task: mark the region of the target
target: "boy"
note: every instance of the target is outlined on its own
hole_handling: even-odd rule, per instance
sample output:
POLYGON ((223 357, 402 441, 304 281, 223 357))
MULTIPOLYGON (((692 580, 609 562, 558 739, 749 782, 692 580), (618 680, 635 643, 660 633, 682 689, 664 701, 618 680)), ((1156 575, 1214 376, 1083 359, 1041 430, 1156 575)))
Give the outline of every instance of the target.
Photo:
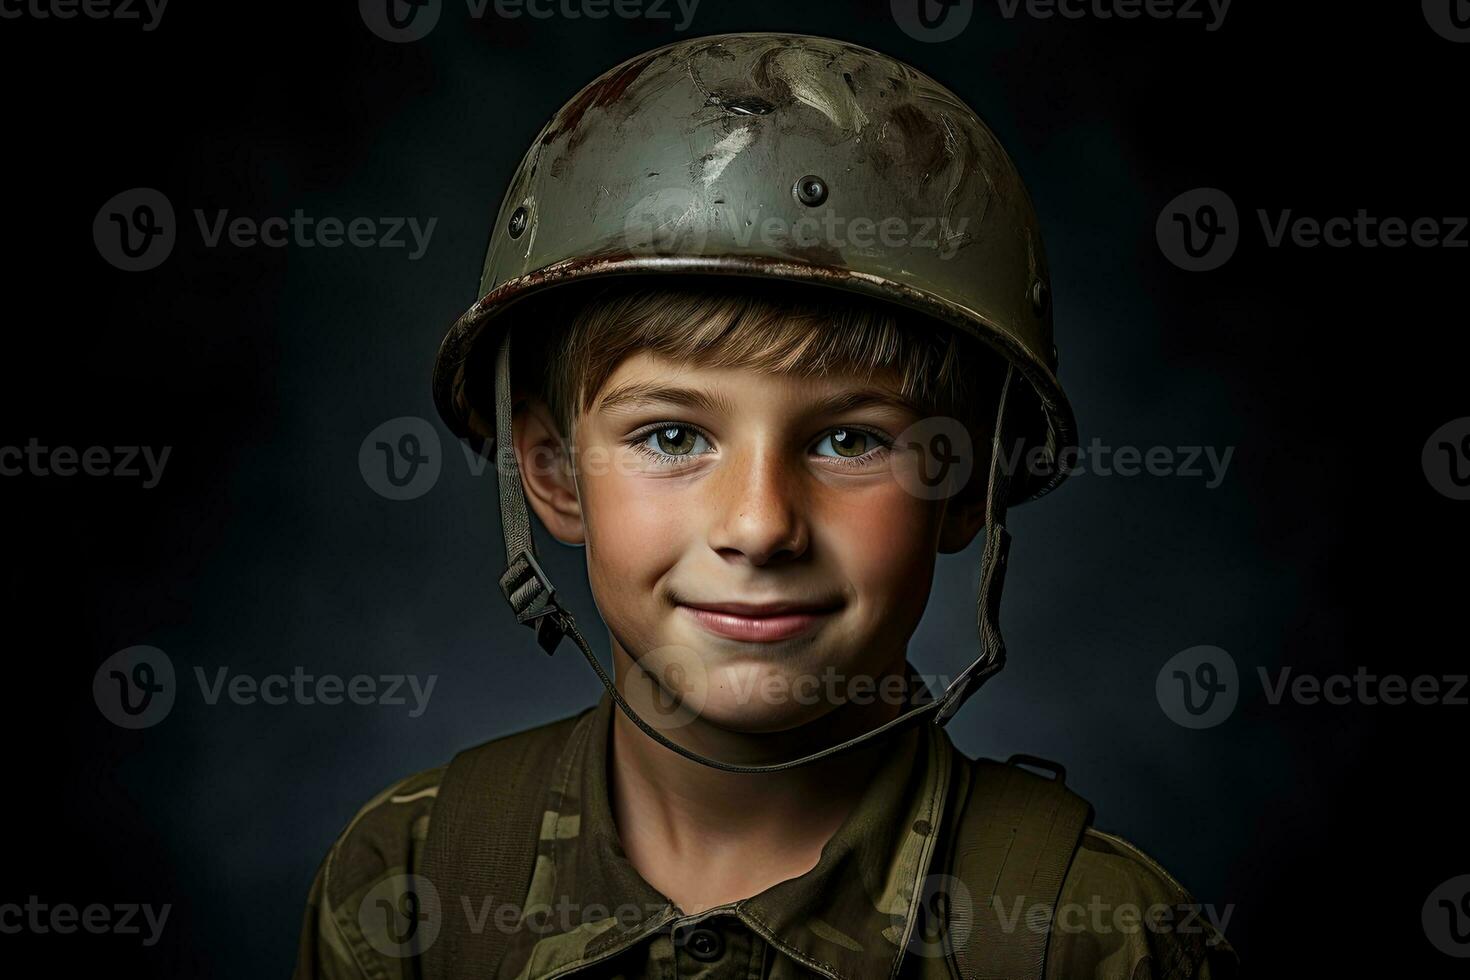
POLYGON ((1009 538, 1001 524, 1006 505, 1046 493, 1066 475, 1056 459, 1075 443, 1070 410, 1055 378, 1045 260, 1029 199, 1003 149, 961 100, 912 68, 866 49, 818 37, 759 34, 690 39, 618 65, 583 90, 544 128, 512 181, 487 256, 479 301, 448 333, 435 368, 436 402, 455 432, 496 449, 508 567, 501 590, 549 654, 569 636, 606 686, 598 704, 574 716, 490 742, 384 790, 348 824, 316 875, 303 930, 297 977, 939 977, 1222 978, 1234 975, 1235 954, 1174 879, 1127 842, 1091 828, 1091 807, 1064 787, 1060 767, 1024 756, 1005 764, 961 756, 941 726, 1005 660, 996 621, 1009 538), (983 538, 978 620, 982 655, 936 697, 908 662, 905 648, 927 602, 936 553, 962 550, 983 538), (536 561, 526 504, 559 542, 585 546, 591 591, 609 632, 614 676, 605 673, 536 561), (1012 442, 1029 464, 1012 473, 1012 442))

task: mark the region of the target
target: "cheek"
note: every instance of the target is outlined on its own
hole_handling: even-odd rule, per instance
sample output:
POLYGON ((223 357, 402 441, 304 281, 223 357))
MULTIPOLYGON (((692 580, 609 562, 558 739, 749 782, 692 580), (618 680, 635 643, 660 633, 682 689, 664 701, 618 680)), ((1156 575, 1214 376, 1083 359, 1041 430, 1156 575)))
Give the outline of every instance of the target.
POLYGON ((674 562, 684 548, 691 525, 688 496, 675 491, 669 481, 667 488, 649 485, 660 481, 639 480, 613 471, 585 477, 581 484, 582 500, 590 574, 600 597, 647 596, 650 588, 674 562))
POLYGON ((939 529, 939 506, 934 502, 917 499, 895 484, 885 484, 832 512, 828 546, 839 556, 840 565, 867 607, 866 614, 876 620, 874 628, 882 631, 888 624, 912 626, 926 603, 933 572, 939 529))

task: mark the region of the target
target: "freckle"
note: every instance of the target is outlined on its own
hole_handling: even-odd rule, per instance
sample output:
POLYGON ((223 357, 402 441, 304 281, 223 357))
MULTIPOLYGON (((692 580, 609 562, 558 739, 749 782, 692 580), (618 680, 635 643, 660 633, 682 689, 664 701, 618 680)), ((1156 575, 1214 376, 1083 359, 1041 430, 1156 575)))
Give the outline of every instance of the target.
POLYGON ((919 819, 912 826, 913 831, 921 835, 928 835, 931 830, 931 825, 927 820, 919 819))

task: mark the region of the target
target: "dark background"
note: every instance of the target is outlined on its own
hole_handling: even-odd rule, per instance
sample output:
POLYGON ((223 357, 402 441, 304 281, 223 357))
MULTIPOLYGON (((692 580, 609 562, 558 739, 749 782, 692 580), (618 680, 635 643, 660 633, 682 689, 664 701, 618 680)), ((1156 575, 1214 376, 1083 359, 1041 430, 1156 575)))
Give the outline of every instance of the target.
MULTIPOLYGON (((0 444, 172 446, 159 486, 118 478, 0 477, 8 632, 6 848, 0 902, 172 904, 161 943, 144 949, 137 936, 0 935, 0 956, 61 972, 101 963, 115 976, 262 978, 288 974, 310 878, 337 831, 381 787, 475 742, 576 712, 601 690, 571 645, 549 660, 514 623, 494 584, 502 565, 491 471, 475 477, 433 413, 427 377, 441 332, 472 299, 490 224, 515 164, 544 121, 587 80, 629 55, 693 34, 774 29, 835 36, 890 53, 937 77, 976 107, 1015 158, 1039 209, 1053 273, 1061 377, 1077 409, 1084 444, 1236 447, 1226 479, 1077 476, 1052 496, 1011 512, 1015 540, 1004 609, 1011 663, 949 727, 970 754, 1034 753, 1062 761, 1106 828, 1139 844, 1204 901, 1233 908, 1226 932, 1252 976, 1463 976, 1426 938, 1420 909, 1435 886, 1470 869, 1462 798, 1467 707, 1268 703, 1255 671, 1464 673, 1466 506, 1433 490, 1420 461, 1429 434, 1466 412, 1465 249, 1267 248, 1254 209, 1311 215, 1464 216, 1464 102, 1470 47, 1437 36, 1416 3, 1365 9, 1237 2, 1217 32, 1198 21, 1005 18, 988 2, 956 40, 921 44, 898 29, 887 4, 702 3, 684 35, 668 20, 471 19, 452 1, 427 40, 391 45, 366 30, 354 4, 226 5, 174 0, 155 31, 114 20, 0 19, 5 115, 7 306, 0 444), (403 249, 204 248, 192 209, 250 215, 438 217, 428 253, 410 262, 403 249), (312 673, 439 675, 429 708, 204 704, 192 669, 261 675, 299 666, 312 673), (1174 195, 1203 185, 1228 191, 1246 224, 1239 252, 1218 271, 1187 274, 1166 261, 1154 239, 1155 218, 1174 195), (383 499, 358 474, 357 449, 372 428, 397 415, 434 419, 448 454, 437 486, 412 502, 383 499), (92 700, 92 674, 110 654, 139 643, 167 651, 183 685, 170 717, 141 732, 112 726, 92 700), (107 199, 131 187, 159 188, 179 212, 179 241, 168 261, 146 273, 119 272, 93 246, 92 220, 107 199), (1202 643, 1229 650, 1243 674, 1242 701, 1225 724, 1194 732, 1168 721, 1153 688, 1167 658, 1202 643)), ((924 670, 953 673, 972 657, 976 549, 945 559, 910 657, 924 670)), ((545 564, 603 652, 579 552, 541 536, 545 564)))

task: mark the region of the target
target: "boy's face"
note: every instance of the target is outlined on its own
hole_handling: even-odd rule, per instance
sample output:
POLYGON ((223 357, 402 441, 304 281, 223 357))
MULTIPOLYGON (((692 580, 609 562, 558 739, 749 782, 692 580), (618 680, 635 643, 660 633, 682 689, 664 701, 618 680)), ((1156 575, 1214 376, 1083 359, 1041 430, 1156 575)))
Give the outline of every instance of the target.
POLYGON ((550 531, 562 542, 586 544, 591 591, 617 646, 709 723, 734 732, 776 732, 818 719, 847 698, 893 704, 875 684, 903 666, 907 643, 927 603, 936 552, 961 550, 981 527, 983 503, 920 499, 895 479, 895 466, 911 465, 914 455, 891 446, 921 416, 898 400, 887 379, 840 376, 812 379, 735 368, 696 366, 640 352, 620 364, 575 426, 576 478, 545 462, 559 444, 549 412, 538 402, 516 418, 516 441, 528 498, 550 531), (747 615, 696 608, 731 604, 796 604, 798 611, 746 610, 747 615))

